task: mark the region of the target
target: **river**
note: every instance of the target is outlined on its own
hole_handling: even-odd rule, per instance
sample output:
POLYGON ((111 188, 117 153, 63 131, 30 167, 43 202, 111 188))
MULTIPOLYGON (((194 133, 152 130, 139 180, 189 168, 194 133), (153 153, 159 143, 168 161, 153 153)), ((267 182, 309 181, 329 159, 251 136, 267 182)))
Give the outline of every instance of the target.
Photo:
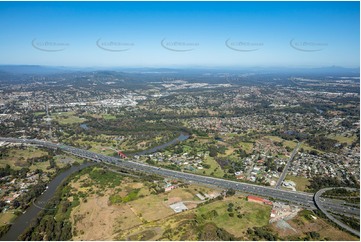
POLYGON ((150 149, 138 152, 132 155, 144 155, 154 153, 167 147, 175 144, 179 142, 187 140, 190 136, 189 134, 185 133, 181 133, 178 137, 168 142, 155 147, 150 149))
MULTIPOLYGON (((40 196, 36 200, 26 211, 25 213, 16 218, 16 219, 9 230, 0 240, 7 241, 15 241, 25 230, 30 224, 37 216, 40 211, 44 209, 45 206, 53 196, 55 192, 58 187, 67 177, 75 172, 95 164, 96 163, 86 163, 79 166, 73 166, 67 170, 61 173, 57 176, 49 183, 46 191, 40 196)), ((156 152, 165 148, 169 146, 188 139, 190 135, 186 133, 181 133, 178 137, 168 142, 150 149, 135 153, 134 155, 141 155, 150 154, 156 152)), ((88 129, 89 127, 85 125, 81 128, 88 129)))
MULTIPOLYGON (((175 144, 182 141, 187 140, 190 136, 190 135, 184 132, 181 132, 179 136, 176 138, 168 142, 152 148, 150 149, 134 153, 135 154, 129 154, 129 156, 140 155, 144 155, 154 153, 167 147, 175 144)), ((83 123, 85 124, 80 124, 80 127, 86 130, 89 130, 90 128, 87 124, 83 123)))
POLYGON ((16 219, 9 230, 0 240, 7 241, 13 241, 17 240, 18 236, 20 236, 30 224, 37 216, 40 211, 44 209, 45 206, 53 196, 56 190, 61 183, 70 175, 85 168, 95 164, 96 163, 87 163, 77 166, 73 166, 67 170, 61 173, 57 176, 48 184, 48 188, 42 195, 38 197, 32 205, 27 209, 25 213, 16 218, 16 219))

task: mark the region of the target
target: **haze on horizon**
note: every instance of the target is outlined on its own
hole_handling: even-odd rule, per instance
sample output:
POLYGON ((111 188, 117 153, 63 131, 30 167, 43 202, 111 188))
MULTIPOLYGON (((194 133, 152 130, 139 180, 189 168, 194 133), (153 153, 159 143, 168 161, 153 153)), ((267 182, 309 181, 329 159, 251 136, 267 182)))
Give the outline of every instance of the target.
POLYGON ((0 40, 0 64, 93 67, 113 67, 117 66, 130 67, 220 67, 224 66, 237 67, 273 67, 277 66, 292 67, 323 67, 328 66, 359 67, 360 61, 359 2, 104 2, 0 2, 0 26, 2 33, 0 40))

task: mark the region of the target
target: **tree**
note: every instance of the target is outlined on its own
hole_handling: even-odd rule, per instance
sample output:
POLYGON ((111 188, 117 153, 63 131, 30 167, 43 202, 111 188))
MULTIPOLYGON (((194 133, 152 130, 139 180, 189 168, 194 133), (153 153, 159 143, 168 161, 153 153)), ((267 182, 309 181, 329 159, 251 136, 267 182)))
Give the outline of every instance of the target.
POLYGON ((13 200, 12 204, 15 209, 16 209, 21 205, 19 201, 17 200, 13 200))
POLYGON ((214 146, 210 146, 209 150, 210 154, 209 152, 210 157, 216 157, 218 155, 217 148, 214 146))
POLYGON ((231 188, 232 189, 228 189, 226 193, 226 196, 231 196, 235 195, 235 190, 231 188))

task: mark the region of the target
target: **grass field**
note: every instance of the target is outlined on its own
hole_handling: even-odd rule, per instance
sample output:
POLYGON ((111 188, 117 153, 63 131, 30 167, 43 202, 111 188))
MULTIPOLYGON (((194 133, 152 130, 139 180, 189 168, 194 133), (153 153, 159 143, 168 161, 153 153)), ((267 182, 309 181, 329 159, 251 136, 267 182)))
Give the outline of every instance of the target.
POLYGON ((283 139, 277 136, 265 136, 265 138, 268 138, 272 140, 273 141, 278 142, 282 142, 283 140, 283 139))
POLYGON ((115 151, 112 149, 120 150, 126 154, 131 152, 135 150, 142 150, 150 148, 140 144, 147 145, 152 144, 155 142, 160 140, 163 136, 156 136, 149 139, 140 141, 136 139, 129 138, 128 136, 126 140, 120 141, 115 140, 119 136, 111 135, 103 135, 105 134, 97 135, 89 135, 81 134, 76 137, 78 138, 71 137, 64 139, 62 143, 69 143, 71 142, 79 145, 85 147, 92 146, 89 150, 97 153, 101 153, 107 155, 113 156, 115 151), (89 141, 93 139, 94 141, 89 141))
MULTIPOLYGON (((209 193, 215 189, 196 185, 191 185, 155 195, 150 193, 149 182, 143 182, 137 179, 123 177, 117 180, 117 174, 104 173, 98 168, 92 168, 77 181, 76 191, 80 191, 85 183, 92 184, 89 188, 93 189, 94 193, 89 194, 91 189, 82 192, 87 192, 86 201, 82 198, 79 206, 73 210, 71 217, 75 233, 73 240, 143 240, 147 239, 154 240, 197 240, 201 234, 206 238, 217 238, 216 232, 222 229, 238 238, 245 238, 247 228, 268 226, 273 233, 278 233, 281 239, 290 240, 306 238, 308 232, 315 231, 321 235, 320 239, 337 240, 355 240, 354 237, 333 227, 321 218, 314 219, 301 214, 288 223, 297 231, 287 230, 280 230, 273 224, 269 225, 271 206, 249 202, 244 199, 235 196, 226 198, 197 206, 189 206, 190 204, 198 205, 200 201, 194 194, 202 192, 209 193), (118 193, 123 198, 131 194, 134 189, 140 189, 133 201, 110 204, 108 199, 111 194, 118 193), (190 210, 177 214, 168 206, 182 200, 190 210), (208 237, 202 229, 209 229, 212 236, 208 237), (102 191, 102 195, 98 196, 96 190, 102 191), (234 204, 229 212, 230 203, 234 204), (115 184, 109 186, 105 184, 113 183, 113 180, 115 184), (104 184, 102 187, 94 184, 104 184), (94 182, 89 183, 89 179, 94 182), (231 217, 230 213, 235 213, 231 217)), ((299 177, 287 176, 287 180, 296 181, 298 190, 303 190, 307 184, 307 180, 299 177)), ((78 193, 72 189, 73 194, 78 193)))
POLYGON ((263 205, 246 201, 242 199, 236 197, 232 197, 223 201, 219 201, 209 204, 197 208, 196 213, 200 215, 202 214, 206 214, 214 209, 219 215, 215 217, 212 220, 217 226, 224 229, 230 233, 236 236, 241 236, 243 232, 247 230, 247 228, 256 226, 257 227, 264 226, 268 224, 271 208, 271 206, 263 205), (235 208, 239 206, 240 207, 239 212, 244 215, 241 219, 236 216, 230 217, 227 209, 229 203, 233 203, 235 208))
POLYGON ((16 215, 14 214, 10 211, 9 211, 5 213, 0 213, 0 224, 1 226, 5 224, 10 223, 16 218, 16 215))
MULTIPOLYGON (((272 141, 279 142, 283 142, 283 146, 286 147, 288 146, 289 147, 292 149, 296 148, 297 142, 288 140, 285 140, 277 136, 265 136, 265 138, 268 138, 272 140, 272 141)), ((307 144, 306 143, 302 143, 300 147, 301 149, 302 147, 305 151, 309 151, 314 150, 320 153, 325 153, 321 151, 313 148, 307 144)))
POLYGON ((110 197, 115 194, 121 197, 125 197, 130 194, 135 189, 140 189, 144 184, 137 182, 132 182, 132 179, 123 176, 113 172, 105 171, 102 168, 94 167, 83 171, 70 183, 72 194, 83 194, 78 206, 73 209, 71 213, 71 218, 73 229, 73 240, 114 240, 113 235, 121 230, 127 229, 142 224, 142 220, 135 213, 129 205, 122 202, 114 204, 110 203, 110 197))
POLYGON ((117 174, 109 172, 99 177, 101 169, 94 168, 85 174, 80 174, 78 179, 71 183, 74 192, 79 191, 86 193, 86 202, 81 199, 80 205, 73 210, 71 217, 75 233, 72 239, 79 240, 110 240, 114 239, 115 234, 142 224, 161 219, 174 214, 174 212, 169 206, 168 202, 182 200, 190 200, 194 199, 195 189, 201 189, 196 186, 192 186, 183 189, 179 188, 166 193, 155 195, 150 195, 146 186, 140 182, 134 182, 129 178, 124 178, 117 174), (110 196, 117 193, 122 199, 133 193, 134 189, 140 189, 134 198, 134 201, 122 202, 115 204, 109 203, 110 196), (92 190, 96 193, 96 191, 102 191, 103 195, 99 196, 95 194, 91 195, 88 193, 92 190), (85 183, 89 185, 86 190, 82 189, 85 183), (113 183, 110 188, 104 189, 109 183, 113 183))
POLYGON ((328 138, 336 140, 341 143, 347 143, 349 145, 356 140, 356 137, 355 136, 347 137, 339 135, 329 135, 328 138))
POLYGON ((199 170, 198 168, 195 172, 196 174, 200 174, 209 175, 212 173, 213 173, 212 175, 216 177, 223 177, 224 173, 224 172, 218 163, 211 157, 207 157, 202 161, 206 164, 210 165, 210 167, 209 169, 205 169, 199 170), (205 173, 202 172, 204 171, 205 173))
POLYGON ((118 235, 129 234, 125 238, 156 238, 160 238, 164 230, 159 227, 150 229, 147 227, 171 217, 176 214, 169 206, 169 205, 183 200, 189 208, 193 207, 201 201, 194 195, 199 192, 208 193, 215 190, 213 189, 196 185, 190 185, 184 188, 177 188, 170 191, 155 195, 150 193, 148 184, 132 178, 122 176, 118 174, 110 172, 103 173, 101 168, 94 167, 83 171, 70 183, 72 194, 78 194, 81 198, 78 206, 74 208, 71 214, 71 218, 73 226, 73 240, 112 240, 116 239, 118 235), (133 194, 132 201, 121 201, 118 203, 111 203, 111 197, 115 194, 121 198, 125 198, 133 194), (134 193, 135 189, 140 192, 134 193), (145 226, 143 231, 143 227, 137 226, 145 226), (84 194, 80 196, 79 193, 84 194))
POLYGON ((298 220, 290 221, 291 225, 298 230, 293 234, 288 231, 279 231, 269 225, 271 206, 249 202, 244 199, 235 196, 213 201, 208 204, 202 204, 197 207, 189 204, 198 205, 200 201, 194 194, 202 192, 209 193, 215 190, 211 188, 195 185, 191 185, 155 195, 150 193, 149 182, 143 182, 137 179, 122 176, 109 172, 104 173, 98 168, 91 168, 80 173, 78 178, 71 183, 71 194, 79 194, 80 189, 85 195, 81 197, 79 206, 75 207, 70 215, 73 228, 73 240, 197 240, 201 234, 205 238, 217 238, 217 232, 223 233, 220 228, 239 238, 244 238, 247 228, 269 226, 274 232, 278 232, 283 239, 297 238, 298 235, 303 236, 308 231, 318 231, 322 237, 334 240, 355 239, 349 235, 342 238, 345 233, 333 228, 320 218, 312 222, 300 215, 298 220), (136 189, 141 189, 135 195, 132 201, 115 204, 109 203, 109 197, 113 194, 117 194, 123 198, 131 194, 136 189), (176 214, 168 205, 183 201, 190 210, 176 214), (87 190, 82 190, 84 184, 88 184, 87 190), (212 233, 211 237, 207 237, 207 232, 212 233), (230 203, 234 204, 229 212, 230 203), (230 213, 235 213, 231 217, 230 213), (203 231, 208 229, 212 231, 203 231), (297 237, 288 237, 293 235, 297 237))
POLYGON ((54 159, 58 167, 64 167, 67 163, 71 163, 75 162, 82 163, 82 161, 85 159, 68 154, 64 155, 63 153, 62 155, 58 155, 54 156, 54 159))
MULTIPOLYGON (((8 157, 1 158, 0 161, 0 166, 3 167, 8 164, 9 165, 14 169, 20 169, 23 167, 28 167, 29 165, 26 161, 27 159, 32 158, 40 157, 49 154, 46 152, 38 149, 34 147, 26 147, 25 149, 13 148, 8 151, 8 157)), ((42 164, 38 164, 36 165, 42 166, 42 164)))
POLYGON ((136 215, 146 220, 147 221, 152 221, 160 219, 168 216, 174 214, 174 212, 165 202, 164 204, 164 200, 163 196, 153 195, 151 195, 144 198, 133 201, 127 204, 132 208, 132 210, 136 215))
POLYGON ((86 119, 77 117, 74 112, 64 112, 60 113, 55 113, 51 115, 51 118, 55 121, 60 122, 58 123, 64 125, 69 124, 78 123, 82 123, 87 120, 86 119))
POLYGON ((50 166, 50 165, 49 161, 44 161, 46 162, 37 162, 33 164, 28 168, 32 171, 33 171, 37 169, 43 170, 43 171, 47 170, 46 168, 50 166))
POLYGON ((103 114, 102 117, 103 119, 108 120, 112 120, 116 119, 116 116, 108 114, 103 114))
POLYGON ((300 177, 296 176, 287 175, 285 179, 286 180, 290 180, 296 183, 296 190, 299 191, 305 191, 308 185, 310 185, 310 183, 308 179, 304 177, 300 177))
POLYGON ((250 154, 251 153, 253 148, 253 144, 248 142, 240 142, 239 145, 242 149, 246 151, 246 153, 250 154))
POLYGON ((42 116, 46 114, 45 112, 35 112, 34 115, 37 116, 42 116))
MULTIPOLYGON (((39 149, 35 147, 30 146, 23 149, 13 148, 8 151, 9 156, 4 158, 0 159, 0 167, 3 167, 8 164, 11 168, 16 170, 20 169, 24 167, 28 167, 32 171, 39 169, 52 173, 55 172, 55 169, 47 169, 50 165, 49 161, 39 162, 35 162, 31 165, 25 160, 32 158, 42 157, 43 156, 48 155, 48 152, 39 149)), ((57 166, 60 168, 65 167, 66 163, 60 161, 60 159, 65 159, 72 163, 76 161, 81 162, 82 160, 76 157, 66 154, 68 155, 63 155, 55 156, 54 158, 57 166)))

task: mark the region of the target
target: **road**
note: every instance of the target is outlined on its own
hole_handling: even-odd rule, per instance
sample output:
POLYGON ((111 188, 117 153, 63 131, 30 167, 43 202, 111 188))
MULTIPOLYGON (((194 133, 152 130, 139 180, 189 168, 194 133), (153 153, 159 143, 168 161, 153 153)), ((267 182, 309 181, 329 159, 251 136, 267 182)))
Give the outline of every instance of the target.
MULTIPOLYGON (((360 232, 350 227, 342 222, 338 220, 329 213, 324 207, 320 199, 321 195, 325 192, 336 188, 326 188, 319 190, 314 196, 314 200, 317 207, 332 221, 341 227, 347 230, 357 236, 360 237, 360 232)), ((357 190, 345 187, 344 188, 344 189, 351 190, 357 190)))
POLYGON ((294 150, 293 151, 290 157, 290 158, 287 163, 283 170, 283 171, 275 187, 278 189, 279 189, 287 174, 289 168, 301 144, 302 143, 298 143, 294 150))
MULTIPOLYGON (((303 192, 282 190, 271 187, 233 181, 193 174, 170 170, 136 162, 129 160, 123 160, 118 158, 107 156, 89 151, 65 145, 52 143, 40 140, 30 139, 4 138, 0 137, 0 141, 4 141, 14 143, 24 143, 42 146, 53 149, 60 149, 65 152, 72 154, 76 156, 92 160, 98 162, 103 162, 116 165, 131 170, 155 174, 162 176, 175 178, 191 182, 221 187, 227 189, 232 189, 243 192, 262 196, 284 201, 308 208, 313 209, 317 209, 313 199, 313 194, 303 192)), ((347 216, 360 216, 359 208, 351 207, 347 206, 339 201, 331 199, 326 199, 321 202, 325 209, 335 212, 343 214, 347 216)))

